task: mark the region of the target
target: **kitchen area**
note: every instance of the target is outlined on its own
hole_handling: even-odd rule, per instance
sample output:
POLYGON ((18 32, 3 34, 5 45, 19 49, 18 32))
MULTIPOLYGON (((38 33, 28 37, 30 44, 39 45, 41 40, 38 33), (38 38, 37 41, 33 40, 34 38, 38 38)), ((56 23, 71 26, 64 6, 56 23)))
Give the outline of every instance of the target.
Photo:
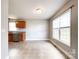
POLYGON ((8 42, 17 42, 24 41, 26 37, 25 34, 26 36, 26 21, 23 19, 14 19, 8 18, 8 42))

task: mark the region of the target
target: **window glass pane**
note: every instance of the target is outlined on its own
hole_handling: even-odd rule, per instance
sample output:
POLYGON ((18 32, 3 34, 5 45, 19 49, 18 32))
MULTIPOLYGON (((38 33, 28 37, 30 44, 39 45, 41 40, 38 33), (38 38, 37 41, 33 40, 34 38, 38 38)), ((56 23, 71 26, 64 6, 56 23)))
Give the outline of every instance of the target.
POLYGON ((53 21, 53 28, 59 28, 59 18, 58 18, 54 20, 53 21))
POLYGON ((60 16, 61 18, 60 23, 60 27, 65 27, 70 26, 70 22, 71 14, 71 10, 69 8, 69 10, 64 13, 64 14, 60 16))
POLYGON ((9 31, 17 31, 16 24, 15 22, 9 22, 9 31))
POLYGON ((53 29, 53 38, 59 40, 59 29, 53 29))
POLYGON ((60 38, 61 42, 62 42, 67 45, 70 46, 70 28, 64 28, 60 29, 60 38))
POLYGON ((70 28, 71 24, 70 26, 71 16, 71 9, 68 10, 60 16, 54 20, 53 19, 53 24, 52 22, 53 28, 52 26, 53 30, 53 34, 52 37, 57 40, 58 40, 63 43, 69 46, 70 46, 70 28))

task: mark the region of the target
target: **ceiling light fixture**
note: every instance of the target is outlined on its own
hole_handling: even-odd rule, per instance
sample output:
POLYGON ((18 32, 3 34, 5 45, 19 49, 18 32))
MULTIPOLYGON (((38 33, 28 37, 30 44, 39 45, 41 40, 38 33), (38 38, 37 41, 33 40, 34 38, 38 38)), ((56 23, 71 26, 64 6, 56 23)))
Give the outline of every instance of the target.
POLYGON ((41 14, 42 12, 43 11, 39 8, 37 8, 36 11, 37 14, 41 14))

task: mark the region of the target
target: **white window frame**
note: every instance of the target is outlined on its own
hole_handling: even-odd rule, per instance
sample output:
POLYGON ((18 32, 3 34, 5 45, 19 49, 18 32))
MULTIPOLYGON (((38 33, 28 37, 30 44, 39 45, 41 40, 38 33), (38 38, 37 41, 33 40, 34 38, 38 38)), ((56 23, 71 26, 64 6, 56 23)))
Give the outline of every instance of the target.
MULTIPOLYGON (((64 29, 64 28, 70 28, 70 41, 71 41, 71 19, 70 19, 70 26, 66 26, 66 27, 60 27, 60 23, 59 23, 59 28, 52 28, 52 29, 58 29, 59 30, 59 39, 55 39, 66 45, 69 46, 71 45, 71 42, 69 44, 65 44, 64 42, 61 41, 60 36, 61 35, 60 29, 61 30, 63 28, 64 29)), ((71 13, 73 13, 71 12, 71 8, 70 8, 59 16, 59 17, 55 18, 53 21, 60 17, 68 11, 70 10, 71 13)), ((70 18, 71 18, 71 15, 70 15, 70 18)), ((53 37, 54 40, 55 38, 53 37)), ((61 20, 60 18, 59 20, 61 20)), ((52 22, 52 23, 54 23, 52 22)), ((53 36, 53 34, 52 35, 53 36)), ((53 24, 52 24, 53 25, 53 24)))

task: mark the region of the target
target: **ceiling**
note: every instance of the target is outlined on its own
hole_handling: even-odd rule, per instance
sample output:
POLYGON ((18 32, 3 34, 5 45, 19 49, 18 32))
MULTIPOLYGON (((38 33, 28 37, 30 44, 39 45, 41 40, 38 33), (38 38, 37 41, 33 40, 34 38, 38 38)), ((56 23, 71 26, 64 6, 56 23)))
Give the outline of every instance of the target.
POLYGON ((45 20, 49 18, 60 8, 62 7, 60 6, 62 6, 67 2, 70 0, 9 0, 9 12, 8 10, 9 14, 9 17, 22 18, 32 20, 45 20), (41 9, 41 13, 40 14, 36 13, 35 9, 36 10, 37 9, 40 8, 41 9))

